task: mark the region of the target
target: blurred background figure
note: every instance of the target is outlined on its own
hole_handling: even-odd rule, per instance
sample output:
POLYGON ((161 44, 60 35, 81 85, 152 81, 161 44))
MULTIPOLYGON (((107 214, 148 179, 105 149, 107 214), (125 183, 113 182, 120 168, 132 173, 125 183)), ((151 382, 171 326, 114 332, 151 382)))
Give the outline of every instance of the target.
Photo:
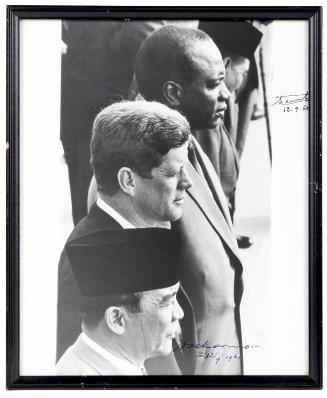
POLYGON ((62 28, 62 38, 67 47, 66 53, 62 55, 61 96, 61 128, 60 135, 64 150, 64 154, 68 167, 72 206, 72 213, 74 225, 86 215, 86 197, 88 188, 92 175, 91 167, 89 163, 89 146, 93 121, 98 111, 106 105, 115 92, 112 81, 113 72, 110 46, 111 38, 115 31, 119 28, 119 24, 114 22, 86 21, 73 21, 63 21, 62 28))
MULTIPOLYGON (((223 189, 228 201, 230 213, 233 220, 235 209, 235 195, 236 185, 239 173, 240 158, 242 154, 250 120, 252 116, 259 82, 258 71, 254 56, 263 34, 251 24, 245 21, 229 22, 204 21, 199 23, 199 28, 210 35, 220 50, 224 58, 226 71, 225 83, 231 94, 228 100, 228 107, 225 114, 224 120, 221 120, 216 128, 209 130, 198 130, 195 134, 203 149, 209 157, 221 181, 223 189)), ((251 246, 252 242, 248 236, 237 236, 239 248, 246 248, 251 246)))
POLYGON ((145 21, 98 21, 72 20, 62 22, 62 39, 66 48, 62 56, 61 103, 61 130, 60 135, 64 150, 65 159, 68 165, 73 217, 74 225, 87 214, 87 194, 92 174, 89 162, 89 146, 93 121, 97 113, 108 104, 126 98, 128 90, 132 82, 135 56, 143 41, 155 30, 167 24, 176 24, 197 27, 198 21, 181 21, 167 20, 145 21))

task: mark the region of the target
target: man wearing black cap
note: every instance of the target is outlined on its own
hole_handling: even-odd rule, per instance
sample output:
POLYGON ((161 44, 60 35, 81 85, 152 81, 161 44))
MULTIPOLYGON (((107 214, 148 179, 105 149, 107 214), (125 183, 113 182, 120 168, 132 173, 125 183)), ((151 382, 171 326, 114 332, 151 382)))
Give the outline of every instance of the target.
MULTIPOLYGON (((98 198, 86 217, 79 222, 68 239, 67 243, 97 232, 114 230, 155 227, 170 228, 170 222, 181 217, 186 188, 191 187, 191 181, 185 169, 189 143, 189 126, 186 120, 181 114, 158 103, 134 102, 120 102, 112 105, 102 110, 95 119, 91 147, 91 162, 97 184, 98 198)), ((70 260, 65 248, 59 263, 58 286, 57 351, 57 359, 74 342, 81 330, 81 320, 78 309, 77 287, 72 274, 70 260)), ((185 312, 185 320, 189 319, 193 322, 192 308, 184 295, 183 308, 185 312), (188 307, 191 315, 187 316, 188 307)), ((192 327, 189 323, 186 328, 187 332, 192 331, 192 327)), ((157 268, 153 267, 153 277, 157 268)), ((175 372, 168 368, 168 372, 175 372)))
MULTIPOLYGON (((213 375, 237 375, 243 373, 242 341, 240 318, 240 305, 243 289, 241 260, 226 199, 217 175, 210 161, 204 153, 196 139, 192 137, 193 146, 189 151, 189 161, 185 167, 194 184, 187 190, 181 219, 176 222, 173 227, 180 230, 182 235, 181 268, 181 282, 194 307, 198 344, 196 374, 213 375), (225 358, 233 357, 231 360, 212 360, 213 355, 225 358), (212 346, 219 347, 213 350, 212 346)), ((143 44, 136 57, 135 70, 136 79, 141 95, 147 100, 155 100, 163 103, 185 115, 193 132, 199 129, 215 128, 224 114, 229 93, 224 82, 225 69, 222 57, 217 47, 207 34, 199 30, 172 26, 162 28, 151 35, 143 44)))
POLYGON ((170 230, 154 228, 102 231, 70 241, 66 247, 67 252, 79 291, 83 330, 73 345, 68 348, 57 364, 57 374, 64 375, 142 375, 146 374, 144 363, 146 359, 169 354, 172 350, 172 341, 179 332, 179 320, 183 318, 183 311, 176 298, 179 287, 178 265, 179 259, 179 235, 170 230))
MULTIPOLYGON (((225 194, 227 198, 232 219, 235 211, 235 195, 236 185, 239 173, 239 161, 242 153, 250 119, 256 94, 255 90, 258 86, 258 77, 254 57, 254 53, 260 42, 262 33, 251 24, 244 21, 206 21, 200 23, 199 28, 209 34, 220 50, 225 61, 226 73, 225 83, 231 95, 228 100, 228 106, 225 116, 214 129, 198 130, 195 135, 201 146, 210 159, 220 179, 225 194)), ((237 236, 239 248, 247 248, 253 243, 250 238, 245 236, 237 236)))

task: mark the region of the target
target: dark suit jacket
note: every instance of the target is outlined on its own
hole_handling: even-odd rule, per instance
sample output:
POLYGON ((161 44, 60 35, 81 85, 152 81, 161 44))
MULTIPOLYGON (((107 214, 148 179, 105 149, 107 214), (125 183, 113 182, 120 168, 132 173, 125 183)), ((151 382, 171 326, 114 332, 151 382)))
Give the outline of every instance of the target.
MULTIPOLYGON (((202 178, 190 163, 187 164, 187 171, 193 182, 192 187, 188 189, 183 206, 183 215, 179 221, 172 223, 172 227, 178 229, 182 235, 181 268, 181 283, 192 304, 194 310, 197 336, 197 340, 188 340, 184 334, 185 347, 183 351, 184 356, 193 352, 196 357, 196 374, 235 375, 243 373, 243 361, 242 342, 240 312, 240 303, 243 291, 242 270, 241 260, 227 201, 215 169, 197 141, 193 139, 195 153, 206 179, 202 178), (215 348, 209 348, 217 345, 225 347, 215 348), (233 359, 229 360, 230 355, 233 359)), ((96 199, 96 184, 93 177, 89 192, 89 204, 96 199)))
MULTIPOLYGON (((78 290, 72 272, 68 257, 65 248, 60 259, 58 275, 57 338, 57 360, 61 357, 67 348, 74 343, 81 331, 81 317, 79 312, 78 299, 78 290)), ((87 216, 78 223, 69 237, 67 243, 73 240, 99 231, 121 229, 122 227, 110 216, 94 204, 87 216)), ((193 310, 191 304, 181 287, 178 294, 178 299, 184 311, 184 318, 180 321, 183 334, 185 339, 195 340, 195 328, 193 310)), ((180 373, 172 354, 171 356, 150 360, 146 364, 147 370, 149 374, 180 373)), ((176 358, 183 374, 193 374, 195 366, 195 358, 194 353, 186 351, 176 351, 176 358)))

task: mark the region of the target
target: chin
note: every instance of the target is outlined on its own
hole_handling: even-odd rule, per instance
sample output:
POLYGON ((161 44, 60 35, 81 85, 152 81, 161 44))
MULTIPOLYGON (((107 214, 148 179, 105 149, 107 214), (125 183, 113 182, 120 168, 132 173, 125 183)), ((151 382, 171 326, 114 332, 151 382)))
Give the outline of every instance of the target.
POLYGON ((221 117, 218 117, 214 119, 211 124, 209 128, 211 129, 216 128, 219 122, 220 118, 221 117))
POLYGON ((208 122, 204 125, 203 123, 202 127, 199 128, 199 130, 207 130, 216 128, 219 122, 219 118, 212 120, 208 123, 208 122))
POLYGON ((152 353, 152 357, 164 356, 169 355, 172 351, 172 341, 173 339, 169 337, 167 337, 162 339, 160 345, 155 345, 157 346, 153 347, 152 353))
POLYGON ((176 221, 180 219, 182 215, 182 212, 180 213, 179 214, 174 216, 170 218, 171 223, 172 222, 176 221))
POLYGON ((170 221, 176 221, 181 218, 182 214, 182 210, 181 208, 177 208, 175 211, 170 214, 170 221))
POLYGON ((156 352, 156 356, 165 356, 171 353, 172 351, 172 344, 171 340, 168 342, 157 350, 159 351, 156 352))

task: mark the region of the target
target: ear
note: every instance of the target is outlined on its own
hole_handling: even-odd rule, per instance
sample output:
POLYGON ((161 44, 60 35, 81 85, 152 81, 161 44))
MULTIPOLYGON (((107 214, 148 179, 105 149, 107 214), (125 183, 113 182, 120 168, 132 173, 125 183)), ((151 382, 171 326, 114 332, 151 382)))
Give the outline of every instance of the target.
POLYGON ((231 64, 231 58, 227 57, 225 57, 223 61, 224 63, 225 69, 227 69, 231 64))
POLYGON ((162 92, 163 90, 163 95, 168 105, 173 108, 176 108, 180 106, 181 94, 182 96, 183 89, 181 85, 172 81, 168 81, 163 84, 162 92))
POLYGON ((118 335, 122 335, 125 333, 126 327, 126 316, 125 311, 121 308, 123 307, 118 307, 110 306, 105 312, 105 320, 108 327, 112 332, 118 335))
POLYGON ((131 196, 135 196, 135 189, 136 185, 135 176, 133 170, 127 167, 123 167, 118 171, 117 178, 120 187, 122 191, 131 196))

